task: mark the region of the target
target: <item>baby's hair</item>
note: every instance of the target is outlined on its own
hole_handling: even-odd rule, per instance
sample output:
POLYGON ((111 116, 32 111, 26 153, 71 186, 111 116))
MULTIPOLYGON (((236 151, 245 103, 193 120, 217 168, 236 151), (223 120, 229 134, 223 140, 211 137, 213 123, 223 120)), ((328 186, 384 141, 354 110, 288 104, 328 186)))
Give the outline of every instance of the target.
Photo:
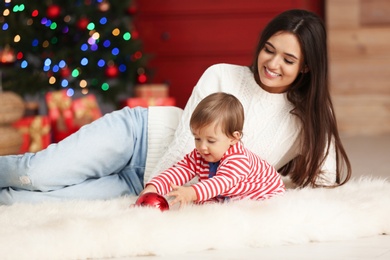
POLYGON ((222 92, 216 92, 204 98, 197 106, 193 112, 190 121, 190 127, 192 131, 198 129, 200 129, 212 123, 216 123, 215 127, 216 126, 220 126, 223 133, 230 137, 234 137, 233 133, 237 131, 242 136, 243 127, 244 123, 244 109, 241 103, 234 95, 222 92))

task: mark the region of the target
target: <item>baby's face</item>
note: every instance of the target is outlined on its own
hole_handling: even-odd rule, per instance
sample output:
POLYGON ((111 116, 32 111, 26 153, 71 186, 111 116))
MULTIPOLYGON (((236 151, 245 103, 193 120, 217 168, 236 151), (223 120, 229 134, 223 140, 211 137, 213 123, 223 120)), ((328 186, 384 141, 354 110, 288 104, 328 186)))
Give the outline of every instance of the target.
POLYGON ((197 150, 201 154, 202 158, 208 162, 218 162, 229 148, 232 145, 238 141, 234 138, 230 137, 223 133, 220 126, 215 124, 211 124, 206 126, 199 129, 193 129, 193 133, 195 141, 195 145, 197 150))

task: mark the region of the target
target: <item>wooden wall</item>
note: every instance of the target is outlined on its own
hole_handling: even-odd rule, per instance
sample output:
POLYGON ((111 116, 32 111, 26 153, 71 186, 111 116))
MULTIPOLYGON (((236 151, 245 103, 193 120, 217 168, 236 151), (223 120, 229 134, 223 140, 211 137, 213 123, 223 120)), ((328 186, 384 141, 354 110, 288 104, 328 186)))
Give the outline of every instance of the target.
POLYGON ((390 1, 386 0, 327 0, 325 6, 325 15, 328 32, 328 42, 330 65, 330 84, 339 125, 340 133, 350 135, 367 135, 390 134, 390 1))

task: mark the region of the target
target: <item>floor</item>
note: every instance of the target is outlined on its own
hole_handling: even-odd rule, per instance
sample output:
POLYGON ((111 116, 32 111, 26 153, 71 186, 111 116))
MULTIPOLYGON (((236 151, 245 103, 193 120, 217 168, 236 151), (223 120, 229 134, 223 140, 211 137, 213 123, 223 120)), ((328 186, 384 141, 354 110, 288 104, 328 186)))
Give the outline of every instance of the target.
MULTIPOLYGON (((323 259, 342 260, 363 259, 390 260, 390 234, 378 236, 363 238, 357 240, 320 243, 313 243, 301 245, 281 246, 222 251, 214 250, 196 252, 180 255, 129 257, 119 259, 124 260, 130 260, 134 259, 143 260, 152 260, 201 259, 205 260, 220 259, 228 260, 249 259, 297 259, 301 260, 310 259, 323 259)), ((375 176, 390 177, 390 139, 390 135, 366 137, 343 137, 343 142, 348 153, 353 167, 353 178, 357 178, 368 175, 375 176)))
POLYGON ((304 245, 284 246, 271 247, 251 249, 231 250, 222 252, 214 250, 200 252, 196 252, 189 254, 162 256, 156 257, 149 256, 122 258, 120 260, 130 260, 134 259, 141 260, 200 260, 215 260, 219 259, 228 260, 250 260, 254 259, 281 260, 331 260, 369 260, 373 259, 378 260, 390 260, 390 236, 379 236, 350 241, 322 243, 313 243, 304 245))

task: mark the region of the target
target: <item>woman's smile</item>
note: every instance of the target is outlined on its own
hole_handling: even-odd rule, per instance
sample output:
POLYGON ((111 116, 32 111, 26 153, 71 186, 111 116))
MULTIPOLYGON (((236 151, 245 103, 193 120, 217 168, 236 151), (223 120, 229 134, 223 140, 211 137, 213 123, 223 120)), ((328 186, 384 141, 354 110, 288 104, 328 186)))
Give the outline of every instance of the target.
POLYGON ((282 75, 279 75, 281 74, 275 73, 271 71, 266 67, 265 68, 265 75, 270 78, 275 78, 282 75))

